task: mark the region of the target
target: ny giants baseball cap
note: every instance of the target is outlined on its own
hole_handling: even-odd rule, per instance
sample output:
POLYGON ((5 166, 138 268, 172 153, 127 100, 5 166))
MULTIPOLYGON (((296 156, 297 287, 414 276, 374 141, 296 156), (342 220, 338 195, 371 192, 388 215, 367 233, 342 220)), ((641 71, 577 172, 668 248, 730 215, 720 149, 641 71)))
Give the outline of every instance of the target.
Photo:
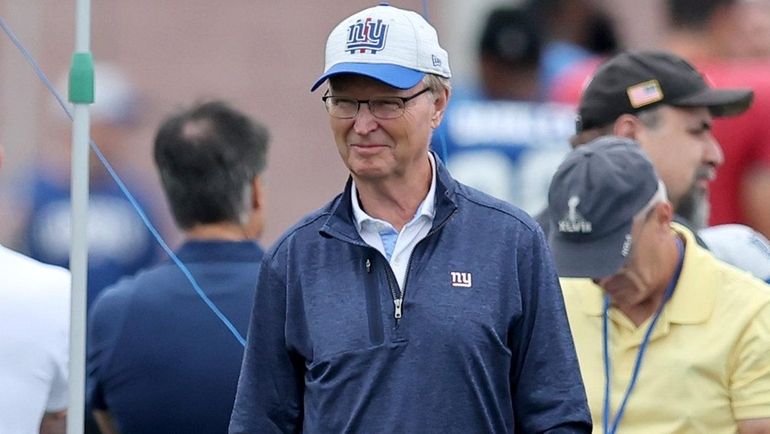
POLYGON ((713 116, 731 116, 741 114, 749 108, 753 99, 753 92, 749 89, 717 89, 709 86, 702 75, 691 65, 680 57, 661 51, 641 51, 639 52, 623 52, 611 58, 599 67, 582 94, 578 110, 577 132, 603 126, 612 123, 623 114, 632 114, 662 104, 678 107, 707 107, 713 116))
POLYGON ((658 197, 665 198, 665 190, 656 173, 653 165, 635 141, 613 136, 604 136, 574 150, 567 156, 554 175, 549 189, 548 204, 550 221, 548 238, 560 277, 576 277, 603 278, 614 274, 621 269, 631 250, 631 233, 634 217, 649 206, 658 197))
POLYGON ((427 72, 447 78, 451 77, 447 52, 439 44, 436 30, 419 14, 384 4, 363 10, 345 19, 334 28, 327 39, 324 72, 312 86, 311 91, 315 90, 329 78, 339 74, 357 74, 367 76, 399 89, 409 89, 419 83, 427 72))

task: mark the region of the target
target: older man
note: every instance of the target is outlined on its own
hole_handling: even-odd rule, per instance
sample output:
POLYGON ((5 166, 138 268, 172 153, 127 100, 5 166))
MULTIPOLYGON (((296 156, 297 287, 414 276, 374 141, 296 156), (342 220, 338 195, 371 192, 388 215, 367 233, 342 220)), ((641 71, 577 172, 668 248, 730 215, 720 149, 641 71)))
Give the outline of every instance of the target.
POLYGON ((329 81, 323 98, 338 151, 351 176, 343 193, 288 231, 263 259, 243 366, 230 428, 231 433, 537 433, 588 433, 591 427, 581 379, 557 281, 542 233, 532 219, 518 209, 457 183, 428 149, 432 131, 440 124, 450 96, 448 55, 439 45, 436 32, 419 14, 389 6, 376 6, 345 19, 330 34, 326 48, 326 70, 312 88, 329 81))
POLYGON ((552 230, 548 235, 562 281, 567 308, 594 421, 594 433, 723 433, 767 433, 770 428, 770 333, 770 287, 759 280, 720 261, 696 243, 692 233, 681 225, 672 224, 673 208, 651 162, 632 140, 606 136, 579 148, 569 155, 554 177, 549 194, 552 230))

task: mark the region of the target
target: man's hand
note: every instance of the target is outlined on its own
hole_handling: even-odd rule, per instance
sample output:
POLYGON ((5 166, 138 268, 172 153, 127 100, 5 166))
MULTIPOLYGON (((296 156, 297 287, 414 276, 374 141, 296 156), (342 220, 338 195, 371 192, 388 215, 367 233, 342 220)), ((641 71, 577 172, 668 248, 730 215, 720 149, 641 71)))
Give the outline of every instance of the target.
POLYGON ((738 428, 740 434, 770 434, 770 418, 765 418, 761 419, 752 419, 748 420, 738 421, 738 428))
POLYGON ((66 409, 58 412, 45 413, 42 419, 40 427, 40 434, 65 434, 66 430, 66 409))
POLYGON ((118 429, 114 422, 110 412, 105 410, 93 410, 94 419, 98 426, 102 434, 120 434, 118 429))

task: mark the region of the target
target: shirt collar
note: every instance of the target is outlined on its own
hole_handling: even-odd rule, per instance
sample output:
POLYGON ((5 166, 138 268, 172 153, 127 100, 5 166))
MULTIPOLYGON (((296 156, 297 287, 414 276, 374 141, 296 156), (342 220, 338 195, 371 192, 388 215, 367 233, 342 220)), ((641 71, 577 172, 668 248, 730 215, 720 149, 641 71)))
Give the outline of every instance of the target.
POLYGON ((251 240, 235 241, 189 239, 181 246, 176 250, 176 254, 182 262, 187 263, 238 262, 258 262, 263 257, 263 251, 256 241, 251 240))
MULTIPOLYGON (((695 324, 704 322, 710 317, 715 305, 717 290, 716 286, 720 280, 714 267, 710 266, 712 262, 716 260, 707 250, 698 245, 693 233, 683 226, 672 222, 672 229, 685 240, 686 248, 683 268, 672 297, 664 310, 664 316, 670 323, 689 324, 695 324)), ((603 312, 603 291, 596 285, 592 284, 591 294, 587 294, 582 305, 585 313, 591 316, 601 316, 603 312)))
MULTIPOLYGON (((431 182, 429 190, 426 196, 421 203, 412 219, 409 222, 414 221, 423 216, 431 220, 435 217, 436 168, 436 165, 433 154, 429 152, 428 155, 431 166, 431 182)), ((388 223, 370 216, 361 208, 358 198, 357 189, 355 181, 352 181, 351 196, 351 200, 356 228, 359 232, 362 231, 362 226, 372 224, 378 226, 390 226, 388 223)))

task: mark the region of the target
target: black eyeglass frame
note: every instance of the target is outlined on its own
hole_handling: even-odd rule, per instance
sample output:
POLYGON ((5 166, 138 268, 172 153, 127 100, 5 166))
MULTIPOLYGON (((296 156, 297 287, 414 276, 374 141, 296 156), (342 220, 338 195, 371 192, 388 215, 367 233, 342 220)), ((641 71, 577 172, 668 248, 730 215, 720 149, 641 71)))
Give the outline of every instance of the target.
POLYGON ((361 103, 367 104, 370 112, 375 117, 379 119, 396 119, 402 117, 406 107, 406 103, 427 92, 433 90, 429 87, 425 87, 424 89, 408 97, 390 96, 375 97, 365 100, 360 100, 346 97, 331 95, 327 94, 321 97, 325 107, 330 116, 340 119, 352 119, 356 117, 360 110, 361 103), (391 100, 400 102, 399 111, 399 115, 394 117, 381 117, 376 115, 371 109, 370 101, 377 101, 380 100, 391 100), (345 101, 356 102, 356 109, 352 115, 342 117, 332 115, 327 101, 332 98, 338 98, 345 101))

